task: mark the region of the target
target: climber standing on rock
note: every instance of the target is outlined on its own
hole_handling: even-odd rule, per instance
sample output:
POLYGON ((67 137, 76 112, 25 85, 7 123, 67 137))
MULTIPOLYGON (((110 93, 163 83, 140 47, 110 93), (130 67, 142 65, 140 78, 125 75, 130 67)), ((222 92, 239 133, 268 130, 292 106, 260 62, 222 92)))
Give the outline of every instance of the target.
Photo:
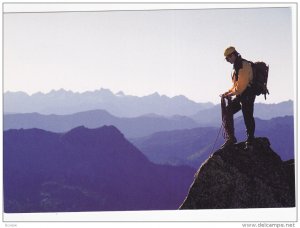
POLYGON ((242 109, 243 116, 246 127, 247 138, 246 143, 246 149, 250 147, 254 140, 255 125, 255 121, 253 116, 254 110, 254 103, 256 96, 252 90, 251 85, 253 78, 253 73, 251 63, 241 57, 234 47, 229 47, 225 50, 224 54, 226 61, 233 64, 233 68, 232 79, 233 84, 232 88, 228 91, 221 95, 222 101, 221 103, 222 107, 222 115, 223 125, 225 130, 226 136, 226 140, 222 147, 228 146, 233 144, 237 142, 234 131, 234 126, 233 115, 242 109), (227 99, 228 103, 226 106, 225 99, 227 99), (235 99, 231 99, 234 95, 235 99))

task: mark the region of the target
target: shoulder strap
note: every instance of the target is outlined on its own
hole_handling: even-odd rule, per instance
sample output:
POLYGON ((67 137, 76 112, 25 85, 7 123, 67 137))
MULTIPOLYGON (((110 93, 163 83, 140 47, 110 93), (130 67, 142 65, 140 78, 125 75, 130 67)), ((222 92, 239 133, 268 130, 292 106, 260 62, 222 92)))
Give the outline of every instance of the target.
POLYGON ((235 73, 235 80, 238 81, 238 77, 239 71, 242 67, 242 65, 243 59, 241 57, 237 57, 239 58, 237 59, 235 64, 233 66, 235 73))
POLYGON ((235 66, 234 64, 235 76, 236 81, 238 80, 238 76, 239 70, 243 67, 243 63, 244 61, 250 63, 252 68, 254 64, 254 63, 245 59, 241 58, 237 64, 235 66))

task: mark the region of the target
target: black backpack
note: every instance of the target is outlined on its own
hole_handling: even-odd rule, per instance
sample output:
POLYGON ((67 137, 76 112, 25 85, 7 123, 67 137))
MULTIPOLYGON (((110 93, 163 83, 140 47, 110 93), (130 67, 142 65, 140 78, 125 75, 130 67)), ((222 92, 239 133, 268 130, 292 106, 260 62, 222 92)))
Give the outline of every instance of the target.
POLYGON ((251 87, 256 96, 263 94, 266 100, 266 94, 269 94, 269 92, 267 88, 267 84, 268 78, 269 66, 265 64, 267 63, 261 62, 254 62, 256 63, 251 63, 253 71, 253 80, 251 86, 251 87))

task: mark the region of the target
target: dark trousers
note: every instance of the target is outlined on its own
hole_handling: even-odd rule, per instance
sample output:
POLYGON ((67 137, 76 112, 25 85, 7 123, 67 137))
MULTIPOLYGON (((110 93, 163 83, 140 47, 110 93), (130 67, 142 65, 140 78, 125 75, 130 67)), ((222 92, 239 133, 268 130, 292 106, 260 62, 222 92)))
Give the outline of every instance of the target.
POLYGON ((250 140, 254 139, 255 125, 255 121, 253 116, 254 110, 254 103, 256 96, 255 94, 254 96, 248 88, 242 95, 238 95, 237 97, 230 101, 228 101, 228 105, 227 106, 222 106, 222 118, 226 135, 227 135, 227 138, 234 137, 234 124, 233 115, 239 111, 242 110, 243 115, 245 124, 246 126, 246 131, 248 139, 249 140, 250 140), (224 108, 225 107, 225 111, 224 108))

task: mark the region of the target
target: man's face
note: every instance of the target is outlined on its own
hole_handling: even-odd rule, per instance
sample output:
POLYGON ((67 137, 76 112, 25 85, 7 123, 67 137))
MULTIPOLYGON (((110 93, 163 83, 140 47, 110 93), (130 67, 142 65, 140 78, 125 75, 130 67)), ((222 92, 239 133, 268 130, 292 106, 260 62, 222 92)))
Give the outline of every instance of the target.
POLYGON ((232 64, 233 64, 236 58, 234 54, 233 53, 229 55, 225 58, 227 62, 231 63, 232 64))

